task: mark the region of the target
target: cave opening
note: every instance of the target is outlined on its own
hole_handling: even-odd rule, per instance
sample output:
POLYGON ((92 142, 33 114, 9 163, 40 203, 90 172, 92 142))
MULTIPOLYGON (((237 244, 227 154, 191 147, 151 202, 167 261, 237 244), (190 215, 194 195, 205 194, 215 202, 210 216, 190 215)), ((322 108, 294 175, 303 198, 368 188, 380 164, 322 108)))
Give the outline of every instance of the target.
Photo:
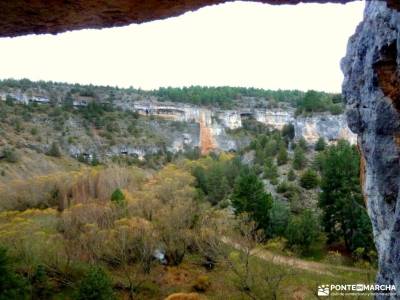
MULTIPOLYGON (((214 43, 207 43, 207 48, 200 54, 188 51, 189 55, 177 55, 179 60, 183 61, 186 66, 193 68, 194 61, 198 60, 205 54, 210 54, 215 56, 219 56, 221 60, 225 57, 230 57, 225 65, 210 65, 207 75, 211 78, 216 74, 220 76, 218 72, 220 68, 226 68, 230 74, 241 73, 245 75, 242 79, 250 76, 253 71, 252 67, 256 66, 258 62, 251 61, 251 59, 262 52, 250 41, 242 36, 231 34, 233 37, 230 49, 220 50, 218 42, 218 37, 212 41, 214 43), (246 52, 234 52, 235 48, 239 48, 244 45, 246 46, 241 49, 249 48, 254 52, 243 54, 246 52), (235 63, 240 64, 242 58, 249 60, 242 64, 245 68, 242 70, 235 67, 235 63), (234 55, 229 52, 233 51, 234 55)), ((302 82, 305 78, 297 77, 298 78, 290 77, 296 69, 300 69, 304 72, 308 72, 313 73, 313 64, 318 65, 318 60, 322 62, 326 56, 323 50, 318 52, 324 53, 318 59, 317 57, 304 59, 302 55, 307 52, 299 46, 308 43, 311 47, 318 48, 314 40, 307 40, 301 35, 284 38, 288 40, 293 38, 292 44, 288 46, 282 45, 277 42, 270 41, 269 49, 275 47, 281 50, 273 54, 273 59, 281 69, 274 70, 270 68, 264 67, 259 74, 261 74, 261 81, 266 81, 262 74, 272 72, 276 78, 281 73, 285 75, 287 80, 295 83, 302 82), (295 66, 296 60, 303 63, 300 68, 295 66), (290 66, 292 70, 282 70, 285 64, 290 66), (276 54, 282 55, 283 59, 276 54)), ((385 96, 389 99, 398 112, 400 112, 400 79, 398 71, 398 64, 397 60, 398 54, 398 50, 397 41, 393 41, 387 45, 383 46, 380 51, 380 57, 373 66, 376 77, 376 83, 382 91, 385 96)), ((152 60, 159 62, 162 60, 169 60, 171 52, 169 48, 171 41, 169 35, 164 35, 163 40, 164 44, 156 45, 160 52, 153 52, 150 46, 146 48, 139 60, 144 61, 143 57, 147 56, 152 60)), ((209 128, 203 113, 200 120, 200 139, 203 145, 202 154, 206 154, 216 148, 216 142, 213 136, 213 128, 209 128)), ((114 58, 124 57, 120 53, 127 54, 131 54, 131 57, 139 56, 128 52, 133 48, 127 50, 119 45, 112 45, 113 41, 105 39, 110 44, 105 46, 106 52, 111 53, 114 58), (113 53, 110 49, 118 50, 113 53), (111 44, 110 48, 107 47, 111 44)), ((107 70, 107 66, 103 66, 93 63, 88 66, 74 65, 73 75, 67 80, 74 80, 86 69, 91 68, 95 70, 92 74, 99 73, 98 68, 107 70)), ((156 69, 148 70, 139 70, 138 65, 134 66, 128 64, 126 56, 124 61, 119 61, 118 67, 123 68, 129 65, 128 71, 136 70, 139 75, 147 74, 149 78, 156 77, 156 69)), ((33 32, 48 32, 53 33, 64 30, 62 24, 54 29, 50 29, 42 25, 36 28, 33 32)), ((187 78, 191 78, 191 73, 179 68, 175 65, 171 64, 168 68, 168 73, 179 72, 187 78)), ((39 59, 35 59, 43 65, 38 64, 35 68, 44 74, 47 67, 44 59, 42 59, 46 54, 39 59)), ((156 112, 161 115, 177 114, 183 116, 184 113, 180 111, 172 111, 168 109, 161 109, 156 112)), ((40 53, 34 47, 30 47, 21 43, 20 48, 25 50, 27 56, 30 50, 34 55, 40 53)), ((318 73, 319 80, 324 81, 331 81, 322 75, 323 63, 319 67, 315 69, 315 73, 318 73)), ((397 189, 396 192, 391 194, 387 194, 385 200, 393 204, 397 197, 397 189)), ((254 118, 254 114, 250 113, 243 113, 238 116, 243 121, 254 118)), ((93 56, 98 52, 102 55, 101 46, 96 49, 88 51, 88 57, 93 56)), ((107 15, 117 14, 116 20, 121 11, 112 9, 104 13, 107 15)), ((80 52, 85 50, 81 48, 79 43, 75 43, 72 51, 80 52)), ((388 1, 388 4, 395 8, 399 5, 397 1, 388 1)), ((127 149, 119 152, 127 157, 130 152, 127 149)), ((364 157, 362 157, 362 170, 366 168, 364 157)), ((105 79, 112 78, 116 73, 111 72, 105 79)), ((147 109, 140 111, 148 115, 152 112, 147 109)), ((63 56, 58 53, 54 57, 59 60, 63 56)), ((76 25, 72 28, 82 28, 87 25, 76 25)), ((229 148, 228 152, 237 152, 237 149, 229 148)), ((272 31, 278 31, 282 29, 278 26, 272 31)), ((318 40, 317 44, 324 44, 324 41, 318 40)), ((9 59, 10 55, 5 54, 5 60, 9 59)), ((98 24, 94 26, 90 25, 89 27, 102 27, 98 24)), ((89 153, 83 153, 85 160, 89 153)), ((186 40, 187 36, 182 35, 182 40, 186 40)), ((261 34, 258 39, 266 39, 261 34)), ((257 58, 260 65, 263 59, 257 58)), ((24 29, 16 34, 25 33, 24 29)), ((139 48, 140 41, 134 46, 139 48)), ((85 41, 81 40, 82 44, 86 46, 85 41)), ((360 84, 363 85, 364 81, 360 79, 360 84)), ((311 24, 310 28, 316 26, 316 24, 311 24)), ((244 36, 249 36, 248 32, 245 32, 244 36)), ((55 53, 61 48, 55 48, 55 53)), ((362 176, 361 180, 362 182, 366 179, 362 176)), ((339 58, 333 62, 337 64, 339 58)), ((190 142, 190 137, 185 139, 190 142)), ((223 41, 221 33, 219 37, 223 41)), ((20 52, 16 52, 16 58, 20 52)), ((364 176, 364 170, 360 175, 364 176)), ((333 138, 327 141, 336 140, 333 138)), ((236 32, 230 28, 231 32, 236 32)), ((329 36, 329 32, 324 34, 329 36)), ((187 40, 186 44, 191 44, 187 40)), ((110 131, 115 130, 111 127, 110 131)), ((246 81, 247 84, 252 81, 246 81)), ((9 30, 7 34, 11 34, 9 30)), ((264 56, 268 56, 265 52, 264 56)), ((87 79, 90 77, 85 75, 87 79)), ((68 199, 72 198, 72 194, 69 198, 68 199)), ((367 194, 364 198, 367 199, 367 194)), ((67 207, 71 206, 68 203, 67 207)), ((127 86, 126 82, 123 83, 127 86)), ((122 21, 122 24, 126 21, 122 21)), ((289 31, 293 29, 289 28, 289 31)))

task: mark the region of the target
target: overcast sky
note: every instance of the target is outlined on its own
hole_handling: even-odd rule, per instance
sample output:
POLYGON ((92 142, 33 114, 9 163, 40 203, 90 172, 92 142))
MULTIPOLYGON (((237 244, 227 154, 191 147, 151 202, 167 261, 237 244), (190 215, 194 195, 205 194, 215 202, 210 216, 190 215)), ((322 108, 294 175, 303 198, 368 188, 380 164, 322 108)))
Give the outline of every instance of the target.
POLYGON ((270 6, 251 2, 235 2, 206 8, 175 18, 119 28, 75 31, 57 35, 28 36, 15 38, 0 38, 0 78, 28 78, 34 80, 46 80, 85 83, 151 89, 163 86, 182 86, 197 85, 218 86, 222 85, 256 87, 272 89, 315 89, 335 92, 340 90, 343 77, 338 63, 345 53, 347 40, 354 32, 357 24, 361 21, 364 2, 353 2, 346 5, 320 4, 270 6))

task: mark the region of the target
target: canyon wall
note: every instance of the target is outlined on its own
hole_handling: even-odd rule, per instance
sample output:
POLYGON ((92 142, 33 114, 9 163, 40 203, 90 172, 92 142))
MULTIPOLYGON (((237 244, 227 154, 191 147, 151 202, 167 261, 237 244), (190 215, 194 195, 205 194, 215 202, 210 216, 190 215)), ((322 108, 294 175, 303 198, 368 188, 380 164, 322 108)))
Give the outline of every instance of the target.
POLYGON ((229 110, 207 109, 194 106, 168 103, 152 102, 136 102, 132 103, 129 109, 136 111, 143 115, 154 115, 179 121, 192 122, 201 123, 201 128, 208 131, 207 135, 211 135, 210 140, 207 144, 209 149, 221 149, 227 151, 237 150, 250 141, 245 141, 235 140, 227 133, 227 129, 232 130, 237 129, 242 127, 242 119, 251 118, 272 128, 281 130, 284 125, 293 124, 295 131, 295 139, 303 138, 310 144, 315 144, 320 137, 324 138, 328 142, 333 142, 339 139, 346 139, 352 144, 356 143, 356 135, 350 131, 346 121, 345 115, 333 115, 326 113, 316 114, 307 117, 301 116, 295 116, 294 109, 281 110, 283 109, 247 109, 229 110))
MULTIPOLYGON (((398 10, 389 8, 385 1, 367 1, 363 22, 358 27, 354 36, 350 38, 346 56, 342 62, 342 68, 345 75, 343 86, 343 94, 347 102, 347 120, 352 131, 358 134, 359 147, 363 158, 362 170, 363 188, 369 214, 372 221, 374 236, 379 258, 379 272, 377 280, 379 284, 395 284, 400 290, 400 200, 399 196, 400 176, 400 83, 399 68, 400 56, 400 14, 398 10)), ((399 1, 395 1, 397 4, 400 10, 399 1)), ((399 299, 394 295, 391 299, 399 299)), ((384 298, 382 295, 376 298, 384 298)))
MULTIPOLYGON (((140 96, 136 94, 127 95, 123 93, 112 100, 112 105, 122 110, 136 112, 143 116, 153 117, 157 119, 147 118, 143 126, 163 139, 155 144, 149 141, 123 141, 111 146, 105 146, 100 139, 87 137, 78 119, 70 120, 67 124, 69 132, 74 132, 81 138, 79 144, 70 144, 63 146, 69 154, 76 157, 82 154, 90 158, 96 153, 98 157, 111 157, 117 155, 135 155, 142 159, 147 154, 154 154, 160 151, 169 151, 173 153, 199 147, 204 155, 212 150, 237 151, 250 144, 250 138, 245 135, 236 135, 235 130, 242 127, 244 120, 253 119, 271 128, 282 130, 284 125, 293 124, 295 133, 295 139, 304 138, 311 146, 322 136, 328 143, 343 138, 354 144, 356 140, 355 135, 349 129, 346 123, 344 115, 333 115, 326 113, 317 114, 307 117, 295 115, 295 110, 289 107, 285 109, 249 108, 241 108, 226 110, 215 108, 194 106, 188 104, 160 101, 154 96, 140 96), (173 122, 183 123, 175 129, 173 122), (159 123, 159 119, 165 120, 164 126, 159 123)), ((54 89, 49 91, 10 89, 0 91, 0 100, 6 101, 8 99, 24 104, 34 103, 38 105, 62 105, 65 98, 65 92, 56 93, 54 89)), ((107 96, 99 94, 93 99, 78 97, 74 99, 73 104, 77 109, 87 106, 91 100, 110 104, 107 100, 107 96)), ((46 151, 45 146, 39 143, 30 147, 43 148, 42 151, 46 151)))
POLYGON ((343 139, 347 140, 352 144, 356 144, 357 140, 357 136, 349 129, 345 115, 336 115, 323 114, 310 117, 299 117, 295 118, 293 122, 295 130, 295 138, 303 137, 308 143, 313 144, 321 137, 328 141, 335 141, 339 139, 343 139))

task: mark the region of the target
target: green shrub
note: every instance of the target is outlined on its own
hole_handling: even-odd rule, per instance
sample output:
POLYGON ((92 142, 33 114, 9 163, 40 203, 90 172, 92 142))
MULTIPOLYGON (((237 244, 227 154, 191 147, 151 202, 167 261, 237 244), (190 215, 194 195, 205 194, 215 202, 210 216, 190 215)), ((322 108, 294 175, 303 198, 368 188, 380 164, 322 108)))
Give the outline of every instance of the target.
POLYGON ((23 127, 21 123, 21 120, 18 118, 17 118, 13 120, 14 127, 16 132, 19 133, 22 131, 23 131, 23 127))
POLYGON ((284 251, 286 247, 287 241, 285 238, 278 236, 280 237, 273 238, 269 240, 268 241, 265 246, 266 249, 269 250, 276 252, 282 252, 284 251))
POLYGON ((31 135, 37 135, 38 133, 38 129, 36 127, 32 127, 34 128, 31 128, 31 135))
POLYGON ((110 279, 106 273, 100 268, 96 267, 89 270, 89 271, 80 283, 78 289, 75 299, 78 300, 108 300, 115 299, 114 293, 112 287, 112 283, 110 279))
POLYGON ((326 146, 326 143, 324 138, 322 137, 320 137, 315 145, 315 150, 317 151, 321 151, 325 150, 326 146))
POLYGON ((287 227, 290 215, 290 211, 288 205, 280 201, 279 201, 274 200, 272 204, 272 207, 270 211, 270 224, 268 232, 271 237, 283 236, 287 227))
POLYGON ((302 136, 298 142, 297 147, 299 147, 305 151, 309 150, 308 149, 308 145, 305 139, 302 136))
POLYGON ((50 285, 46 270, 45 270, 44 266, 40 265, 38 265, 34 274, 31 280, 32 288, 32 295, 34 299, 40 299, 42 300, 47 299, 51 299, 52 291, 52 289, 50 285))
POLYGON ((6 96, 6 101, 5 103, 9 106, 14 106, 14 103, 18 100, 9 95, 6 96))
POLYGON ((345 262, 345 257, 344 257, 337 251, 328 251, 328 252, 325 258, 324 257, 324 261, 330 264, 335 265, 343 265, 345 262))
POLYGON ((297 216, 293 216, 290 220, 286 230, 285 236, 286 236, 288 242, 288 246, 302 254, 306 254, 317 240, 321 232, 319 222, 316 216, 309 210, 305 210, 301 215, 297 216))
POLYGON ((300 197, 301 191, 299 187, 297 185, 291 184, 288 183, 287 187, 287 191, 283 193, 283 196, 289 200, 290 201, 296 200, 300 200, 300 197))
POLYGON ((300 179, 300 183, 303 188, 307 189, 311 189, 317 187, 319 183, 319 179, 317 174, 314 170, 310 169, 307 169, 303 174, 300 179))
POLYGON ((283 145, 281 145, 279 149, 278 155, 277 158, 277 164, 279 165, 283 165, 287 163, 288 159, 288 154, 285 146, 283 145))
POLYGON ((100 161, 99 161, 97 156, 95 152, 93 155, 92 161, 91 159, 91 164, 92 166, 96 166, 100 164, 100 161))
POLYGON ((272 159, 268 159, 265 161, 264 172, 264 177, 267 179, 272 180, 276 180, 278 177, 279 176, 277 167, 273 160, 272 159))
POLYGON ((294 152, 293 167, 294 169, 299 170, 303 169, 306 165, 307 163, 304 151, 301 147, 297 146, 294 152))
POLYGON ((53 142, 50 148, 47 153, 47 155, 54 157, 58 157, 57 158, 61 157, 61 152, 59 147, 57 143, 55 142, 53 142))
POLYGON ((288 182, 284 181, 282 181, 277 187, 277 189, 276 189, 278 193, 283 193, 287 192, 288 188, 289 190, 288 182))
POLYGON ((111 197, 111 201, 119 205, 122 205, 124 203, 125 199, 125 197, 122 191, 118 188, 112 193, 111 197))
POLYGON ((296 179, 296 175, 293 169, 290 169, 289 174, 288 172, 287 179, 290 181, 294 181, 296 179))
POLYGON ((6 249, 0 247, 0 299, 3 300, 28 299, 28 287, 27 283, 24 278, 19 275, 14 271, 13 266, 12 260, 7 254, 6 249))
POLYGON ((6 161, 10 163, 16 163, 19 159, 19 157, 15 150, 15 149, 6 147, 3 151, 3 156, 6 161))
POLYGON ((334 104, 330 106, 329 111, 332 113, 330 114, 337 115, 342 114, 344 110, 342 104, 334 104))

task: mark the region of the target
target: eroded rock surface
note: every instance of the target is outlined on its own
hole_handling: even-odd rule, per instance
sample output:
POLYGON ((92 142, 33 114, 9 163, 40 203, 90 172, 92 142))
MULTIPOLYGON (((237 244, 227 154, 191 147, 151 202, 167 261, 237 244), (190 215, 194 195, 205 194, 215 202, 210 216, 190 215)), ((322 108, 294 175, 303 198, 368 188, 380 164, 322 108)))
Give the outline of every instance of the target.
MULTIPOLYGON (((151 0, 114 0, 110 1, 104 0, 79 0, 75 1, 45 0, 26 1, 22 0, 14 0, 12 1, 0 1, 0 37, 24 35, 28 34, 57 33, 72 30, 87 28, 100 28, 127 25, 133 23, 139 23, 176 16, 208 5, 224 3, 233 0, 171 0, 167 1, 151 0)), ((259 2, 273 4, 294 4, 311 2, 322 3, 332 2, 333 3, 346 3, 354 0, 256 0, 259 2)))
MULTIPOLYGON (((345 76, 343 87, 344 96, 347 102, 347 117, 350 128, 359 135, 358 140, 363 157, 363 187, 369 214, 372 220, 376 245, 378 250, 379 258, 379 272, 377 280, 379 284, 395 284, 400 290, 400 205, 399 190, 400 170, 399 166, 400 152, 400 79, 399 75, 400 49, 400 12, 389 7, 395 8, 399 6, 398 1, 391 1, 387 4, 383 1, 367 1, 364 20, 358 27, 355 35, 350 39, 346 56, 341 63, 345 76)), ((398 295, 391 298, 397 299, 398 295)))
POLYGON ((344 139, 348 141, 352 144, 356 144, 357 140, 357 136, 348 128, 346 119, 344 115, 319 114, 311 117, 299 117, 295 118, 293 122, 295 130, 295 137, 298 138, 303 137, 308 143, 313 144, 317 142, 320 137, 322 137, 327 141, 335 141, 340 139, 344 139))

